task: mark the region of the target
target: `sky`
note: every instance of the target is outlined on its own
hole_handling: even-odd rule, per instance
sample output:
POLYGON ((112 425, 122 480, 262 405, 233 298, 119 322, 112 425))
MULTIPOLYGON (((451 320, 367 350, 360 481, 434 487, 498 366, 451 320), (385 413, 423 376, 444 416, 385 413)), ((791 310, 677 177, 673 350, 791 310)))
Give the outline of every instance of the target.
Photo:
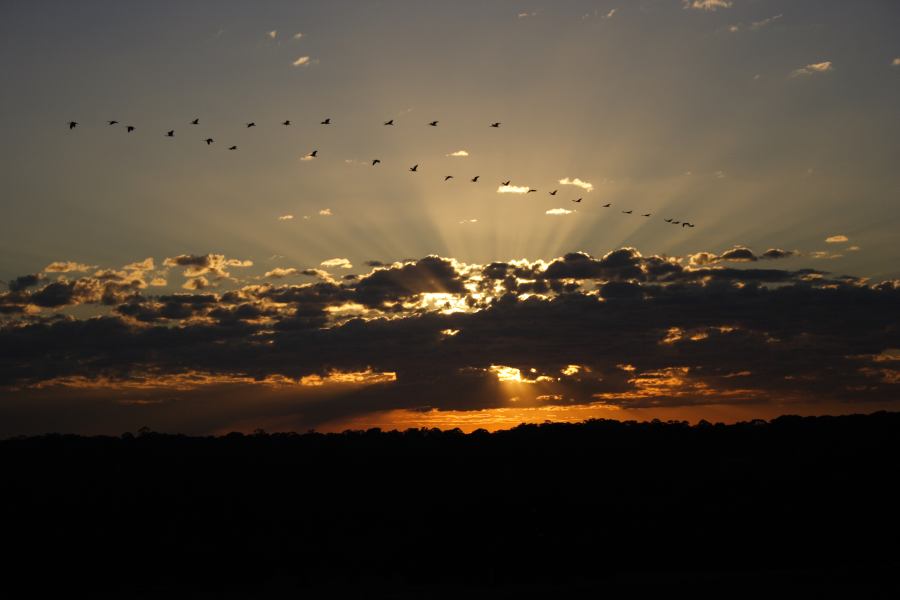
POLYGON ((0 21, 0 69, 5 91, 0 97, 0 223, 0 436, 49 432, 118 433, 143 427, 183 433, 429 426, 494 429, 531 421, 595 418, 721 420, 894 409, 900 387, 900 243, 900 169, 900 5, 893 1, 767 0, 248 2, 138 2, 15 2, 0 21))

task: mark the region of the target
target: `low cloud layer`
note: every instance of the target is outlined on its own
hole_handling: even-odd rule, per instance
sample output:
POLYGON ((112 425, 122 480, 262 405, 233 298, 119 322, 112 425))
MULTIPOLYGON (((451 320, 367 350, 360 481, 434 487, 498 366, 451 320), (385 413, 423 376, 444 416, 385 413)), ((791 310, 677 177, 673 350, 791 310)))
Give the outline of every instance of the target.
MULTIPOLYGON (((216 393, 240 403, 244 414, 254 416, 255 398, 277 397, 296 425, 311 426, 383 411, 473 411, 515 407, 591 406, 634 409, 710 406, 733 407, 842 403, 853 409, 896 400, 900 389, 900 330, 895 319, 900 301, 900 281, 874 282, 809 268, 771 268, 774 260, 792 257, 792 252, 773 248, 760 254, 742 246, 719 252, 698 252, 685 257, 645 256, 633 248, 621 248, 598 257, 577 251, 551 260, 523 260, 470 264, 437 255, 389 264, 371 260, 368 272, 336 279, 323 271, 274 268, 258 283, 243 286, 227 278, 230 269, 248 266, 248 261, 217 255, 178 255, 162 261, 170 268, 182 270, 194 287, 187 293, 152 294, 142 271, 108 270, 75 279, 48 280, 37 274, 15 278, 0 295, 0 415, 6 423, 40 422, 49 401, 66 407, 64 413, 98 410, 96 402, 132 407, 174 407, 216 393), (90 316, 77 316, 66 309, 81 305, 95 308, 90 316)), ((226 419, 207 428, 229 426, 226 419)))

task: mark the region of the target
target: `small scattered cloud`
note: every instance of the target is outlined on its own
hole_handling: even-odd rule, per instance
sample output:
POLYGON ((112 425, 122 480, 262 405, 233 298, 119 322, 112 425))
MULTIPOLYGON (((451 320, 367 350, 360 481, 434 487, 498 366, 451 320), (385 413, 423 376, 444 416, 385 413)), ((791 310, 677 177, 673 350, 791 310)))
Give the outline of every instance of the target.
POLYGON ((611 8, 606 14, 602 16, 603 19, 608 20, 612 18, 616 14, 617 10, 616 8, 611 8))
POLYGON ((301 39, 304 35, 302 32, 298 32, 294 34, 293 34, 292 38, 295 40, 297 40, 301 39))
POLYGON ((728 8, 732 6, 732 0, 683 0, 683 5, 684 9, 688 9, 710 11, 714 11, 720 8, 728 8))
POLYGON ((759 21, 752 22, 750 26, 750 30, 757 30, 767 26, 783 17, 782 13, 771 17, 766 18, 759 21))
POLYGON ((345 258, 332 258, 324 261, 320 263, 320 266, 328 268, 334 268, 353 269, 353 266, 349 260, 345 258))
POLYGON ((825 251, 814 251, 809 253, 809 256, 814 259, 829 260, 840 258, 844 255, 837 253, 832 253, 825 251))
POLYGON ((497 193, 503 193, 524 194, 528 192, 529 188, 528 186, 502 185, 500 185, 497 190, 497 193))
POLYGON ((295 268, 285 268, 278 267, 266 272, 264 275, 265 278, 282 278, 295 275, 299 275, 301 273, 295 268))
POLYGON ((266 35, 271 39, 275 39, 277 36, 277 30, 272 30, 266 33, 266 35))
POLYGON ((281 221, 287 221, 292 220, 294 219, 294 215, 290 214, 286 214, 284 215, 278 216, 278 220, 281 221))
POLYGON ((838 234, 826 238, 826 243, 845 243, 849 241, 849 239, 846 235, 838 234))
POLYGON ((735 24, 731 25, 727 28, 728 32, 732 33, 736 33, 740 31, 740 24, 735 24))
POLYGON ((579 187, 583 189, 588 192, 592 191, 594 188, 593 184, 582 180, 578 178, 571 179, 567 177, 557 181, 561 185, 570 185, 579 187))
POLYGON ((165 287, 167 284, 167 280, 161 277, 156 277, 150 280, 149 285, 155 287, 165 287))
POLYGON ((478 221, 478 219, 467 219, 459 221, 460 224, 464 224, 477 223, 478 221))
POLYGON ((333 214, 330 208, 326 208, 318 211, 319 216, 332 216, 333 214))
POLYGON ((70 261, 56 261, 49 264, 43 271, 46 272, 56 272, 60 273, 71 272, 85 272, 96 268, 96 266, 70 261))
POLYGON ((537 16, 538 12, 523 12, 525 11, 517 13, 517 18, 521 19, 531 17, 537 16))
POLYGON ((833 70, 833 66, 831 61, 824 61, 817 63, 812 63, 800 68, 796 69, 791 73, 791 77, 797 77, 810 76, 816 74, 828 72, 833 70))
POLYGON ((723 171, 720 170, 715 172, 715 177, 719 179, 723 179, 726 177, 726 173, 723 171))
POLYGON ((575 211, 560 208, 548 209, 550 210, 545 211, 545 214, 550 215, 566 215, 570 214, 575 211))
POLYGON ((210 287, 210 283, 208 279, 202 276, 201 276, 188 279, 182 286, 183 289, 195 291, 201 290, 210 287))
POLYGON ((896 67, 900 67, 900 57, 897 57, 893 59, 891 63, 891 66, 896 67))
POLYGON ((311 161, 312 161, 316 159, 316 157, 311 155, 311 153, 299 158, 299 160, 304 162, 311 161))
POLYGON ((446 155, 446 156, 451 157, 468 157, 469 153, 465 150, 460 150, 453 152, 446 155))
POLYGON ((846 249, 848 251, 853 251, 853 252, 861 250, 862 249, 858 246, 854 245, 855 246, 851 246, 846 249))
POLYGON ((303 67, 309 65, 311 60, 309 56, 300 56, 291 64, 295 67, 303 67))

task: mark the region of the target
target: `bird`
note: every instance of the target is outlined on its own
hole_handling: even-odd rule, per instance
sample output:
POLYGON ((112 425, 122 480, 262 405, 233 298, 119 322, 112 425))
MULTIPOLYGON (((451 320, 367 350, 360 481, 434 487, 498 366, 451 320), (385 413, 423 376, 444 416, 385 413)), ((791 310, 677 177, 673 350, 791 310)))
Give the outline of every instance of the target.
POLYGON ((686 227, 685 226, 693 228, 695 225, 691 223, 687 222, 683 222, 681 223, 682 227, 686 227))
POLYGON ((549 191, 549 195, 554 196, 557 194, 558 190, 554 190, 550 192, 549 191))
POLYGON ((110 126, 115 125, 119 123, 117 120, 109 120, 108 123, 110 126))
POLYGON ((129 133, 134 131, 135 129, 135 127, 130 125, 126 127, 126 131, 129 133))
POLYGON ((643 214, 640 216, 645 217, 650 217, 651 215, 651 213, 646 213, 648 214, 643 214))
POLYGON ((608 203, 602 206, 602 207, 606 208, 611 207, 611 203, 608 203))
POLYGON ((318 150, 313 150, 309 155, 310 157, 315 158, 317 157, 318 150))
POLYGON ((392 119, 385 122, 384 123, 385 126, 393 126, 394 124, 394 120, 392 119))
POLYGON ((409 168, 409 171, 413 172, 417 172, 418 164, 415 165, 409 168))
POLYGON ((382 162, 381 161, 380 159, 373 159, 372 162, 372 166, 374 166, 382 162))
POLYGON ((237 148, 237 146, 235 145, 228 147, 229 150, 236 150, 237 148))
POLYGON ((537 189, 529 188, 527 191, 527 193, 537 192, 538 191, 537 189))
POLYGON ((672 223, 673 219, 671 218, 667 218, 669 219, 664 219, 664 221, 668 223, 672 223))
POLYGON ((290 120, 286 120, 281 124, 285 126, 289 126, 291 125, 291 121, 290 120))
POLYGON ((680 224, 680 221, 674 220, 676 221, 672 221, 672 224, 676 224, 676 225, 680 224))
POLYGON ((495 122, 491 124, 490 127, 496 128, 500 128, 498 127, 502 124, 499 122, 495 122))
POLYGON ((249 122, 251 123, 247 123, 246 126, 247 128, 254 127, 256 126, 255 122, 249 122))
POLYGON ((207 144, 208 145, 209 145, 215 141, 211 138, 208 138, 204 140, 207 144))
POLYGON ((505 186, 509 186, 511 182, 511 180, 507 180, 507 181, 501 183, 501 185, 505 186))
POLYGON ((191 121, 191 124, 196 125, 200 124, 199 123, 199 118, 195 118, 195 119, 191 121))
POLYGON ((633 210, 628 210, 630 211, 622 211, 623 214, 632 214, 633 210))
POLYGON ((170 130, 166 133, 166 137, 174 137, 174 130, 170 130))
POLYGON ((448 175, 444 177, 444 181, 447 181, 453 178, 455 176, 451 175, 448 175))
POLYGON ((320 124, 324 125, 328 125, 331 123, 331 119, 329 118, 325 118, 320 124))
POLYGON ((582 202, 582 198, 577 198, 579 199, 572 200, 573 202, 578 203, 582 202))
POLYGON ((476 183, 477 183, 478 180, 480 176, 474 176, 471 180, 471 182, 476 183))
POLYGON ((429 125, 435 127, 438 125, 439 121, 436 120, 431 122, 430 121, 429 125))
POLYGON ((75 128, 75 127, 79 125, 80 124, 74 121, 70 121, 68 124, 70 130, 75 128))

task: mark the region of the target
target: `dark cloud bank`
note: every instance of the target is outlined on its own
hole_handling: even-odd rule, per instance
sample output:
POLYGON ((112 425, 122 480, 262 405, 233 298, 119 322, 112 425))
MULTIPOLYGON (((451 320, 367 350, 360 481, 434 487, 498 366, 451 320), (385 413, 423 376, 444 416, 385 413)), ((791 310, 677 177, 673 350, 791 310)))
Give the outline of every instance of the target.
MULTIPOLYGON (((195 432, 242 425, 261 415, 294 415, 293 424, 312 427, 340 418, 390 409, 467 410, 508 407, 512 395, 524 406, 597 404, 627 408, 644 408, 793 403, 848 406, 847 412, 894 401, 900 388, 900 282, 872 282, 811 269, 757 268, 758 261, 788 258, 793 253, 774 249, 757 256, 747 248, 682 257, 646 256, 624 247, 600 257, 575 252, 551 261, 467 264, 436 256, 377 266, 356 278, 288 284, 256 283, 200 292, 151 295, 141 277, 107 270, 83 278, 50 280, 40 273, 16 278, 0 294, 0 410, 7 424, 0 435, 47 430, 103 430, 142 418, 127 411, 168 410, 175 426, 195 432), (86 304, 98 307, 99 316, 74 319, 65 308, 86 304), (516 391, 498 378, 498 366, 519 370, 516 391), (316 378, 326 386, 300 385, 316 378)), ((223 267, 252 264, 211 254, 216 261, 196 257, 168 259, 163 264, 186 268, 185 277, 229 276, 223 267)))

